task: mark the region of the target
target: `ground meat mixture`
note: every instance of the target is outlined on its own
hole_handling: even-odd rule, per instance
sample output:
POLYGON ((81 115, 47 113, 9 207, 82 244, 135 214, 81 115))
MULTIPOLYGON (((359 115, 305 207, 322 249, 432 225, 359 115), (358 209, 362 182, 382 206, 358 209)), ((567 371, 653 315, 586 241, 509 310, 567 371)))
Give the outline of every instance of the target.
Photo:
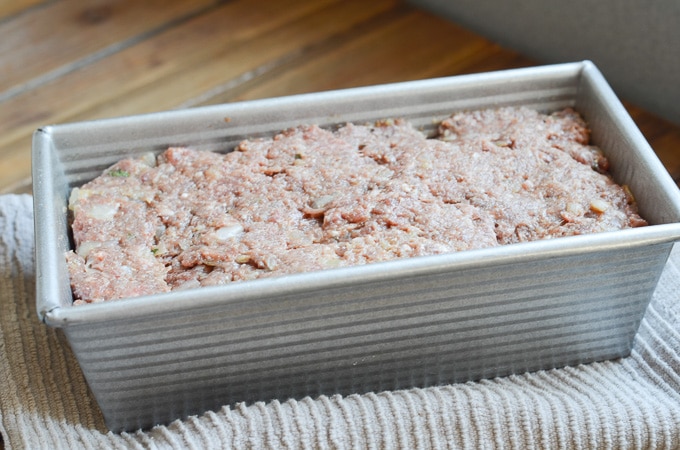
POLYGON ((577 113, 569 109, 548 115, 524 108, 501 109, 457 113, 440 123, 438 136, 430 139, 403 120, 388 120, 369 125, 346 125, 333 132, 311 125, 286 130, 270 139, 246 140, 228 155, 173 147, 159 155, 120 161, 95 180, 71 192, 70 205, 76 250, 66 254, 76 304, 102 301, 299 272, 465 250, 547 238, 644 226, 628 188, 617 186, 607 174, 608 162, 599 150, 589 144, 589 129, 577 113))

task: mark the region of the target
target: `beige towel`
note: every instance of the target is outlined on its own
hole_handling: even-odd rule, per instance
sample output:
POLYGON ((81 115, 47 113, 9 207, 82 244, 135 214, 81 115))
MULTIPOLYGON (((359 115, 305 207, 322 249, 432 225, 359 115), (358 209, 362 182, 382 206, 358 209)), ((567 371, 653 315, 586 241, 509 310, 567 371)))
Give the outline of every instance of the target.
POLYGON ((62 334, 38 322, 35 307, 31 197, 25 196, 0 196, 0 431, 7 449, 141 448, 148 449, 183 448, 206 449, 214 448, 391 449, 499 448, 512 449, 613 448, 680 449, 680 245, 675 248, 636 339, 632 356, 621 360, 434 388, 279 402, 234 405, 142 432, 117 434, 109 433, 62 334))

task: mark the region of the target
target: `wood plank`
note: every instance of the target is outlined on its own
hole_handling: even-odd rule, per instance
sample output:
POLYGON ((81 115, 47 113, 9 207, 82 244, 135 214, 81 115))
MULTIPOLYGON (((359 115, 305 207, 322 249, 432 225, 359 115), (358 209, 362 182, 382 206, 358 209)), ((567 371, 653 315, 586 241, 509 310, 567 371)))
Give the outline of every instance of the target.
MULTIPOLYGON (((27 125, 31 131, 36 123, 50 123, 146 112, 174 107, 194 95, 202 95, 204 87, 193 87, 197 75, 211 73, 222 81, 231 79, 233 75, 249 71, 266 59, 259 52, 251 50, 251 41, 310 11, 294 6, 297 1, 274 2, 264 1, 259 6, 250 1, 233 2, 196 20, 99 61, 95 62, 75 73, 5 102, 2 106, 7 113, 0 112, 0 131, 2 142, 11 141, 13 134, 25 134, 27 125), (142 106, 132 106, 127 101, 134 101, 142 94, 145 100, 136 102, 142 106), (179 77, 185 86, 177 86, 173 80, 179 77), (212 64, 207 70, 205 64, 212 64)), ((264 51, 272 52, 271 48, 255 48, 264 51)), ((297 43, 290 43, 289 47, 294 48, 297 43)), ((297 4, 310 4, 303 0, 297 4)), ((270 38, 266 44, 273 44, 270 38)), ((321 1, 314 5, 324 5, 321 1)))
POLYGON ((464 73, 468 67, 473 66, 482 60, 506 51, 491 42, 456 25, 415 9, 403 8, 392 11, 389 17, 378 17, 364 24, 361 31, 324 42, 273 70, 229 90, 223 91, 203 100, 200 104, 211 104, 308 92, 428 78, 464 73))
POLYGON ((46 3, 50 0, 3 0, 0 3, 0 21, 8 19, 15 15, 19 14, 28 10, 33 7, 42 3, 46 3))
POLYGON ((247 38, 247 43, 232 42, 233 32, 220 32, 226 17, 209 17, 201 27, 211 29, 221 44, 218 48, 202 54, 194 52, 191 63, 184 65, 184 69, 166 73, 152 83, 148 83, 132 91, 122 93, 106 105, 106 111, 85 111, 87 115, 97 117, 128 114, 134 111, 142 112, 194 106, 213 92, 226 89, 261 73, 266 73, 299 54, 304 53, 306 48, 337 34, 351 33, 356 25, 393 7, 395 2, 391 0, 381 0, 368 3, 358 0, 327 2, 312 2, 315 8, 270 29, 247 38))
POLYGON ((634 121, 670 174, 679 186, 680 184, 680 126, 663 119, 640 108, 634 105, 624 101, 624 105, 634 121))
POLYGON ((151 0, 147 1, 125 0, 101 0, 97 2, 84 2, 77 0, 64 0, 50 3, 31 12, 0 23, 0 61, 0 100, 76 69, 92 60, 130 45, 152 33, 162 30, 178 21, 189 18, 218 3, 218 0, 199 0, 188 2, 181 0, 151 0))

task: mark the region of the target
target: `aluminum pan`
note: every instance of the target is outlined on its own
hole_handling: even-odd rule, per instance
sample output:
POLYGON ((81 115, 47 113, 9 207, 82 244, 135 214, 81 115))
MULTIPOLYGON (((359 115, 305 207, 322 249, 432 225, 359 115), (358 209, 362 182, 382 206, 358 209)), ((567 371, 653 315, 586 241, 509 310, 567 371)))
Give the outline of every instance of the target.
MULTIPOLYGON (((575 105, 593 127, 593 140, 605 150, 612 162, 612 173, 620 183, 628 184, 638 199, 641 214, 653 224, 680 223, 680 199, 676 186, 600 73, 591 62, 583 62, 325 92, 121 118, 46 127, 35 132, 33 162, 34 197, 36 216, 38 313, 49 325, 62 326, 72 320, 90 320, 120 310, 120 314, 131 314, 125 304, 89 305, 87 312, 70 308, 71 300, 62 254, 68 247, 64 209, 69 188, 95 177, 106 167, 125 156, 140 154, 153 149, 160 151, 170 145, 186 145, 219 151, 228 151, 244 137, 268 135, 296 124, 314 122, 323 126, 351 121, 359 122, 406 115, 417 126, 431 130, 433 121, 444 118, 454 110, 512 105, 522 105, 548 110, 575 105)), ((621 242, 639 242, 654 234, 657 239, 676 240, 680 234, 674 226, 660 229, 654 227, 627 232, 621 242)), ((171 294, 177 299, 153 296, 157 308, 179 307, 184 296, 171 294)), ((480 257, 491 257, 509 250, 496 248, 483 250, 480 257)), ((583 239, 582 249, 590 248, 603 238, 583 239)), ((391 271, 412 263, 399 261, 383 270, 391 271)), ((546 250, 556 244, 543 242, 537 244, 537 252, 544 246, 546 250)), ((439 259, 465 259, 469 257, 455 255, 439 259)), ((198 297, 214 297, 205 293, 198 297)))
POLYGON ((596 68, 589 62, 578 63, 354 89, 42 128, 34 138, 34 186, 38 313, 48 325, 62 327, 111 430, 146 427, 230 403, 331 393, 348 393, 455 382, 626 356, 673 242, 680 239, 680 192, 596 68), (429 131, 437 120, 459 109, 525 104, 545 111, 574 105, 592 126, 594 140, 610 158, 615 179, 632 187, 649 227, 316 272, 72 308, 63 252, 69 247, 65 204, 70 187, 90 179, 122 157, 184 144, 225 152, 245 136, 270 135, 285 127, 311 122, 323 125, 405 116, 429 131))
POLYGON ((230 404, 326 394, 346 394, 442 384, 591 362, 626 356, 670 247, 666 243, 634 248, 621 248, 584 255, 547 257, 543 259, 431 273, 406 274, 402 279, 358 284, 353 280, 317 291, 293 292, 279 291, 266 298, 246 298, 183 311, 161 311, 136 317, 67 326, 64 331, 111 429, 145 427, 230 404))

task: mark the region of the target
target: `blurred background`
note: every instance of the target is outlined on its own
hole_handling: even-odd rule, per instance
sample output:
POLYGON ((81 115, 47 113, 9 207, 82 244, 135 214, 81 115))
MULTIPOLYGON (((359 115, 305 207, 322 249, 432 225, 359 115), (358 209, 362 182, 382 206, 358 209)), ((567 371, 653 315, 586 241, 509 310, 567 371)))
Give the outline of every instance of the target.
POLYGON ((413 0, 413 4, 420 5, 451 19, 496 41, 545 63, 590 59, 596 63, 615 90, 636 104, 680 124, 680 3, 676 0, 571 0, 567 2, 560 0, 413 0))
POLYGON ((445 0, 398 1, 394 0, 228 0, 147 0, 1 0, 0 5, 0 192, 30 192, 30 153, 32 132, 39 126, 292 94, 587 59, 593 60, 603 72, 676 182, 680 180, 680 69, 680 3, 668 0, 575 1, 565 2, 530 0, 501 1, 445 0))

